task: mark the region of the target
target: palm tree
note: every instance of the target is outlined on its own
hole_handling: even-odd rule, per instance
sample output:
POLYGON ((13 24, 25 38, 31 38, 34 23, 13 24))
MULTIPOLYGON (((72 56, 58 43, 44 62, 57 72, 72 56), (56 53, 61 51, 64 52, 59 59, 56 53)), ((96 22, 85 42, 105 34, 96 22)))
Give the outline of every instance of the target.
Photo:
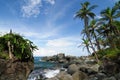
POLYGON ((96 5, 90 6, 89 7, 90 3, 88 2, 83 2, 85 3, 81 3, 82 8, 77 12, 76 11, 76 16, 74 17, 79 18, 80 18, 84 20, 84 23, 85 27, 84 25, 85 29, 85 33, 88 40, 89 41, 94 52, 97 60, 99 63, 98 58, 96 52, 94 48, 91 40, 90 37, 88 29, 88 26, 90 18, 94 19, 95 15, 91 10, 92 10, 97 7, 96 5))
POLYGON ((107 34, 109 42, 110 44, 111 42, 111 48, 113 45, 113 48, 116 48, 114 41, 112 39, 114 38, 112 37, 116 35, 117 36, 115 37, 120 36, 120 33, 118 27, 114 25, 115 20, 120 17, 120 11, 117 11, 117 8, 113 7, 114 8, 109 8, 108 6, 108 8, 102 11, 101 14, 102 18, 100 19, 106 22, 104 23, 107 24, 106 28, 108 33, 107 34))
POLYGON ((88 27, 89 33, 90 31, 90 36, 93 37, 93 40, 94 38, 96 43, 94 44, 96 45, 98 50, 101 50, 99 41, 98 40, 96 29, 96 28, 101 24, 96 21, 97 20, 92 19, 94 20, 90 21, 90 25, 88 27))
POLYGON ((106 23, 110 26, 108 26, 112 33, 113 32, 115 34, 119 34, 119 32, 116 26, 114 26, 114 23, 115 19, 119 18, 120 16, 120 11, 116 11, 118 10, 113 7, 112 9, 108 7, 108 8, 102 11, 101 14, 102 18, 100 19, 106 21, 106 23))
POLYGON ((89 7, 90 3, 88 2, 83 2, 85 3, 81 3, 81 7, 82 7, 77 13, 76 11, 76 16, 74 17, 78 18, 82 18, 80 19, 84 20, 84 26, 85 24, 84 28, 85 26, 85 32, 88 39, 89 39, 89 32, 87 27, 88 27, 89 20, 90 18, 94 19, 95 15, 93 12, 90 11, 97 7, 96 5, 90 6, 89 7))
POLYGON ((90 55, 91 55, 90 48, 89 50, 90 46, 89 41, 88 39, 84 39, 83 37, 82 41, 83 41, 80 46, 77 47, 85 46, 83 47, 83 51, 85 47, 90 55))

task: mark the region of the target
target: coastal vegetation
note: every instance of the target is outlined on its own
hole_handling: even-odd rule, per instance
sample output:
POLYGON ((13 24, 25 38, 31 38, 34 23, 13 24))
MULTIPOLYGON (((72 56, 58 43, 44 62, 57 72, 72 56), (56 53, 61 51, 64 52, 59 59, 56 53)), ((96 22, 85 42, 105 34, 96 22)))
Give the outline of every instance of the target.
POLYGON ((29 40, 24 38, 20 35, 15 33, 12 33, 12 30, 9 31, 11 32, 4 35, 0 36, 0 58, 7 59, 17 59, 23 61, 33 60, 33 52, 36 48, 37 50, 37 46, 33 44, 34 43, 29 40))
POLYGON ((81 8, 76 12, 76 16, 74 17, 79 18, 82 20, 83 20, 84 24, 84 29, 82 30, 83 40, 82 38, 83 42, 83 43, 90 54, 91 55, 93 54, 95 57, 98 63, 101 57, 105 56, 111 59, 114 59, 120 55, 120 20, 119 22, 120 18, 120 1, 118 1, 118 3, 117 1, 113 7, 108 7, 101 11, 100 12, 100 18, 97 18, 96 14, 92 11, 94 9, 98 7, 97 5, 93 5, 91 6, 89 2, 87 2, 81 3, 81 8))

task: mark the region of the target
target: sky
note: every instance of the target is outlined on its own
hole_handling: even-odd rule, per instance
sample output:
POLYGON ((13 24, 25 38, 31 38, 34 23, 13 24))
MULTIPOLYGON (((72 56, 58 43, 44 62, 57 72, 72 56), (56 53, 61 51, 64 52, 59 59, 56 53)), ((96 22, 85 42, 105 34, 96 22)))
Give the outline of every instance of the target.
POLYGON ((0 0, 0 34, 3 34, 8 33, 11 28, 13 32, 18 33, 24 37, 25 38, 31 40, 34 44, 38 46, 38 50, 37 50, 33 52, 34 56, 50 56, 55 55, 59 53, 65 53, 66 55, 79 56, 83 56, 88 55, 88 53, 85 48, 83 51, 83 47, 78 47, 82 42, 82 37, 81 32, 83 28, 83 21, 80 19, 76 19, 74 18, 75 14, 81 7, 80 3, 82 3, 86 1, 88 1, 92 4, 90 5, 98 5, 98 7, 92 11, 95 13, 96 13, 96 18, 100 18, 100 11, 106 8, 106 7, 110 7, 113 6, 116 1, 119 1, 117 0, 0 0))

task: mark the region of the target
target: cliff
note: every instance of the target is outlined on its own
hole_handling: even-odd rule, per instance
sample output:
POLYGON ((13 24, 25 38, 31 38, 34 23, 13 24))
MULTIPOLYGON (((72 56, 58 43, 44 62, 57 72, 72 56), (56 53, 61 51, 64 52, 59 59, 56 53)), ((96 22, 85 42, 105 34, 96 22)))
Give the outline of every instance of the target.
POLYGON ((0 59, 0 80, 27 80, 27 78, 31 71, 33 70, 34 66, 33 62, 32 61, 22 62, 24 61, 14 60, 10 60, 0 59))

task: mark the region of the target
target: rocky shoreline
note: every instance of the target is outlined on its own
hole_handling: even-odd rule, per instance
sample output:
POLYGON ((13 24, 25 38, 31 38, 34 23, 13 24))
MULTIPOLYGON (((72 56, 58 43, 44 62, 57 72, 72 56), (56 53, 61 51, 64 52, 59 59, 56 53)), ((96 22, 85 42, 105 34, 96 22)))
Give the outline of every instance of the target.
POLYGON ((66 56, 63 54, 59 54, 54 56, 48 57, 44 57, 43 60, 46 61, 50 61, 55 62, 64 63, 63 68, 65 68, 68 70, 64 71, 66 70, 61 70, 59 74, 58 74, 54 77, 47 79, 44 80, 120 80, 120 57, 117 57, 119 58, 113 61, 110 60, 106 58, 105 57, 100 60, 101 62, 98 64, 94 58, 93 56, 86 56, 80 57, 66 56))

